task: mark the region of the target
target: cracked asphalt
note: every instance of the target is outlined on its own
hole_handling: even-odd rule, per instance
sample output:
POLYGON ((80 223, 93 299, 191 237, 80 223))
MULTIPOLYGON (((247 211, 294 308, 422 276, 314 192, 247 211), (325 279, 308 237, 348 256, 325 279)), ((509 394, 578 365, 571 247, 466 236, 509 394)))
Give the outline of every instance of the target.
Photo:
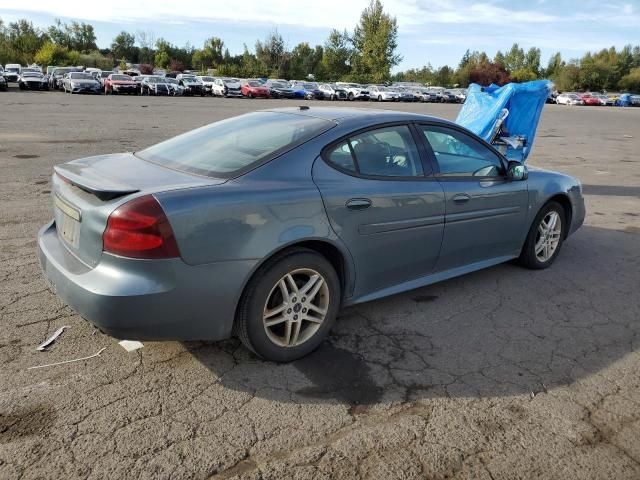
MULTIPOLYGON (((63 478, 370 479, 639 479, 640 467, 640 109, 546 106, 530 163, 577 175, 583 182, 588 211, 585 226, 567 241, 553 268, 534 272, 509 264, 342 311, 332 335, 318 351, 301 361, 281 366, 257 360, 234 339, 220 343, 148 343, 132 354, 92 327, 48 291, 36 258, 36 231, 51 217, 50 178, 54 164, 95 154, 135 150, 209 122, 251 110, 297 102, 200 98, 94 97, 12 90, 0 97, 0 479, 63 478), (35 347, 63 324, 70 327, 47 352, 36 352, 35 347), (82 362, 34 370, 27 367, 92 355, 105 347, 101 356, 82 362)), ((455 118, 458 105, 386 104, 382 106, 455 118)))

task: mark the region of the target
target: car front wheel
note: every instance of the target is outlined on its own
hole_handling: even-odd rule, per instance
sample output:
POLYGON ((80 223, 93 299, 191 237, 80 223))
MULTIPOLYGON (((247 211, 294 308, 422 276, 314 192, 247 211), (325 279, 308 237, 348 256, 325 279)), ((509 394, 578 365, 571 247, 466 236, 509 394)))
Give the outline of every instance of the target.
POLYGON ((549 267, 554 261, 561 249, 565 235, 566 221, 566 214, 563 206, 552 200, 542 208, 536 217, 531 227, 529 232, 519 259, 520 263, 524 266, 531 269, 543 269, 549 267))
POLYGON ((340 302, 340 285, 338 277, 332 265, 320 254, 308 249, 295 249, 284 253, 267 262, 254 276, 248 284, 239 306, 235 326, 235 332, 246 347, 265 359, 278 362, 289 362, 300 358, 310 353, 318 347, 329 331, 336 317, 340 302))

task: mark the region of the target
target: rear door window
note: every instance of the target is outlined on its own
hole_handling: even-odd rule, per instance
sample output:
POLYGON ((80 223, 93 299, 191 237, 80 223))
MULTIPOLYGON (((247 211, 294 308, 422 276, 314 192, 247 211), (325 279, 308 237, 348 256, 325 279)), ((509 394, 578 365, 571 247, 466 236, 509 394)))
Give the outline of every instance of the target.
POLYGON ((325 155, 328 162, 340 168, 357 173, 364 176, 383 177, 424 177, 424 172, 419 153, 408 126, 404 125, 400 125, 365 131, 355 135, 330 149, 325 155))

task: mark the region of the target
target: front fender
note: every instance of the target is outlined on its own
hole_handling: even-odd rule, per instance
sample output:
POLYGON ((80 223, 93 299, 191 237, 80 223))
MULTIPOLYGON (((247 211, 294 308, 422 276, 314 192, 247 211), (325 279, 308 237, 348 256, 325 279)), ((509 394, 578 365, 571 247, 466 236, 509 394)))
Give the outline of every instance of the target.
POLYGON ((569 228, 567 236, 573 233, 583 224, 586 212, 585 207, 581 184, 577 179, 568 175, 557 172, 535 168, 529 168, 529 202, 528 223, 530 224, 543 206, 554 197, 561 197, 565 199, 569 202, 570 208, 569 228))

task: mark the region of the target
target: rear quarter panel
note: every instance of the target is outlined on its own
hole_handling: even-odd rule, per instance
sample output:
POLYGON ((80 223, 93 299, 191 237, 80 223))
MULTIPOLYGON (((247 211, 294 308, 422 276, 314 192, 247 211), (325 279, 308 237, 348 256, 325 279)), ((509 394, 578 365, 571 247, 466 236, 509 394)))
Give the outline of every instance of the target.
POLYGON ((250 172, 241 177, 216 186, 172 191, 156 194, 173 228, 183 260, 192 265, 239 260, 255 260, 255 269, 276 252, 290 245, 309 240, 319 240, 332 244, 344 255, 347 279, 352 277, 352 269, 349 252, 333 231, 329 223, 319 191, 311 178, 311 167, 320 150, 311 142, 250 172))

